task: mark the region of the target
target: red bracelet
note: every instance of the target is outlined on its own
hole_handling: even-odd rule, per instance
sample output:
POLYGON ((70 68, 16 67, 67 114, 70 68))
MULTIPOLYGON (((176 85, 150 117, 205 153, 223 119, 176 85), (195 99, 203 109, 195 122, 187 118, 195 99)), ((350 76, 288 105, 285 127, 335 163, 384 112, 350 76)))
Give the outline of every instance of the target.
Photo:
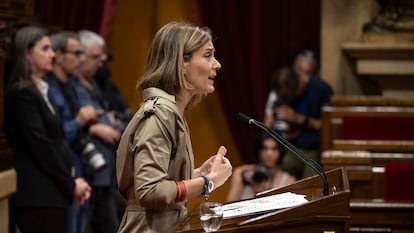
POLYGON ((181 185, 181 189, 182 193, 181 191, 182 197, 181 195, 180 201, 183 201, 186 197, 186 190, 187 192, 185 184, 182 180, 180 183, 181 185))
POLYGON ((178 181, 174 182, 176 183, 176 195, 175 202, 179 202, 184 200, 186 196, 186 190, 185 183, 182 181, 178 181))
POLYGON ((175 202, 177 202, 179 198, 180 194, 180 190, 178 184, 177 180, 176 182, 175 180, 176 188, 176 195, 175 202))

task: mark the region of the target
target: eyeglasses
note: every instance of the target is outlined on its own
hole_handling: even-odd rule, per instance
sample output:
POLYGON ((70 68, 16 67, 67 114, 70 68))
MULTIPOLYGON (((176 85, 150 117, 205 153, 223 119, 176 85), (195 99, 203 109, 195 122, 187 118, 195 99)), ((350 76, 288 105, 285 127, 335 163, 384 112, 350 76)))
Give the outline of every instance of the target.
POLYGON ((87 55, 87 57, 92 59, 95 60, 101 60, 103 58, 103 54, 91 54, 87 55))
POLYGON ((84 55, 86 53, 82 50, 76 50, 72 51, 68 50, 63 52, 66 53, 67 53, 75 55, 77 57, 84 55))

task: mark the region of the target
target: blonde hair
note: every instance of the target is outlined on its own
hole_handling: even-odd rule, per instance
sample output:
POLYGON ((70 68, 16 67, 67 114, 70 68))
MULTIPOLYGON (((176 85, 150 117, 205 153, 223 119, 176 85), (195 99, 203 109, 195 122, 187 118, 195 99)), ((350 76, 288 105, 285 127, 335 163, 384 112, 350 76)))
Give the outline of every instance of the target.
MULTIPOLYGON (((143 76, 139 80, 137 84, 137 89, 141 91, 146 88, 152 87, 156 87, 161 89, 172 95, 176 95, 182 88, 191 89, 194 87, 185 79, 182 69, 185 61, 191 60, 193 53, 199 49, 209 41, 213 39, 210 29, 197 27, 189 23, 179 22, 171 22, 162 27, 156 34, 150 46, 145 68, 143 76)), ((204 95, 198 94, 193 97, 187 106, 188 109, 199 102, 204 95)))

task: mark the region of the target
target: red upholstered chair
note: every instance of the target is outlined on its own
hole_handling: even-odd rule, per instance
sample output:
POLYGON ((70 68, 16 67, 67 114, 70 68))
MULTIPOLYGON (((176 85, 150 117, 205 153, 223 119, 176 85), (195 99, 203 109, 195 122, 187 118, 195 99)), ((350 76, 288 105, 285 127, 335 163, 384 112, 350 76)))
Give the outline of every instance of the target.
POLYGON ((341 139, 369 140, 414 140, 414 118, 411 116, 344 116, 342 118, 341 133, 342 131, 341 139))
POLYGON ((414 201, 414 161, 412 162, 394 162, 386 163, 384 167, 385 168, 384 175, 383 190, 384 200, 414 201))

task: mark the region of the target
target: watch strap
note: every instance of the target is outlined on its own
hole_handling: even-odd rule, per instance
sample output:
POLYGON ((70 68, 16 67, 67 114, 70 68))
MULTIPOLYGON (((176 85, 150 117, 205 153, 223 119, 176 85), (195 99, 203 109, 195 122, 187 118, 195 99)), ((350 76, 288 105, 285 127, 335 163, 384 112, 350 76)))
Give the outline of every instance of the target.
POLYGON ((203 175, 204 176, 200 176, 203 178, 204 183, 202 196, 207 200, 209 196, 209 189, 208 187, 209 183, 209 179, 208 177, 203 175))

